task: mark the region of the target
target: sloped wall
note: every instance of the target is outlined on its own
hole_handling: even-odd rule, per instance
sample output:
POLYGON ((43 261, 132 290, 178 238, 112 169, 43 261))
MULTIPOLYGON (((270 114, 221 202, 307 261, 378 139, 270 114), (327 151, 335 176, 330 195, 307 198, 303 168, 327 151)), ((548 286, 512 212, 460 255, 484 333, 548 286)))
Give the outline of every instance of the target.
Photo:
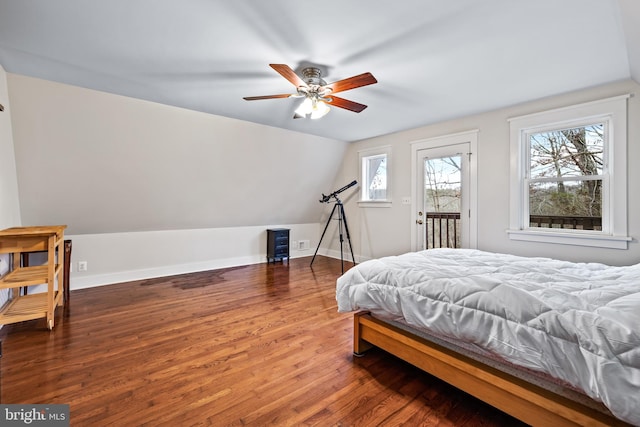
MULTIPOLYGON (((72 257, 74 261, 88 261, 88 272, 78 272, 75 263, 70 282, 88 286, 116 278, 125 280, 173 272, 177 273, 212 267, 265 261, 266 243, 261 243, 267 227, 285 225, 292 228, 292 240, 310 240, 311 249, 317 244, 317 230, 323 207, 317 199, 331 188, 348 143, 266 126, 8 73, 7 81, 13 112, 12 118, 21 214, 23 225, 68 224, 67 235, 74 240, 72 257), (158 248, 166 249, 163 256, 158 256, 158 248)), ((313 255, 313 250, 294 252, 294 256, 313 255)))
POLYGON ((317 222, 321 208, 316 199, 331 185, 340 165, 347 143, 271 127, 18 75, 9 74, 8 79, 13 111, 12 115, 22 218, 24 224, 53 223, 68 224, 69 234, 81 234, 246 226, 266 224, 317 222))

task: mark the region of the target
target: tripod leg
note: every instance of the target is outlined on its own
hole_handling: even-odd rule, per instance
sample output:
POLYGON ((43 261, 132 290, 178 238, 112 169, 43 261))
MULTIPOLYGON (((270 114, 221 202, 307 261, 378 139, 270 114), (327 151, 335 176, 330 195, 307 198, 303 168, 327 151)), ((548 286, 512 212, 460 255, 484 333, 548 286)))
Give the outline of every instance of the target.
POLYGON ((344 226, 347 238, 348 244, 349 242, 349 247, 352 258, 353 263, 354 265, 356 264, 350 237, 350 235, 347 223, 346 216, 344 212, 344 208, 341 204, 340 206, 342 213, 342 217, 344 222, 344 226))
POLYGON ((337 207, 339 204, 338 215, 339 236, 340 246, 341 271, 343 275, 344 273, 344 267, 343 244, 344 240, 343 237, 343 233, 342 229, 343 217, 344 213, 342 204, 340 203, 336 204, 337 207))
POLYGON ((335 204, 328 219, 320 239, 317 246, 316 250, 310 264, 311 267, 313 263, 320 247, 322 241, 329 225, 332 219, 337 206, 335 204))

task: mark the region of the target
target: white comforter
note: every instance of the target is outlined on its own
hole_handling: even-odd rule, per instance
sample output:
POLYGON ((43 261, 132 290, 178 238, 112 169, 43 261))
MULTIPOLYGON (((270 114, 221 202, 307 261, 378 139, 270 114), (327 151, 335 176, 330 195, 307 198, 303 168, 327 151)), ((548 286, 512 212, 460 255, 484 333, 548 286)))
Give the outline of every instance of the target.
POLYGON ((347 271, 337 282, 338 310, 344 312, 365 309, 379 316, 399 320, 419 328, 425 328, 441 335, 466 341, 518 365, 547 373, 578 388, 594 399, 603 402, 616 417, 640 426, 640 264, 626 267, 614 267, 593 263, 573 263, 543 258, 528 258, 463 249, 432 249, 425 251, 367 261, 347 271))

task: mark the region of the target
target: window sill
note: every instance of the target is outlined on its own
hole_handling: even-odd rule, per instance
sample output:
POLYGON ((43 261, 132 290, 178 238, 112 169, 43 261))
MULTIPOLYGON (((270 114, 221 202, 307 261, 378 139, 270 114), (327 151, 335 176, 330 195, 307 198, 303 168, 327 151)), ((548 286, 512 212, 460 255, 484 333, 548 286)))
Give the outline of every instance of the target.
POLYGON ((362 200, 357 202, 359 207, 362 208, 371 208, 369 207, 378 208, 388 208, 392 206, 392 204, 391 200, 372 200, 362 201, 362 200))
POLYGON ((628 249, 628 242, 633 239, 630 237, 593 234, 546 231, 536 230, 507 230, 510 239, 513 240, 559 244, 606 248, 613 249, 628 249))

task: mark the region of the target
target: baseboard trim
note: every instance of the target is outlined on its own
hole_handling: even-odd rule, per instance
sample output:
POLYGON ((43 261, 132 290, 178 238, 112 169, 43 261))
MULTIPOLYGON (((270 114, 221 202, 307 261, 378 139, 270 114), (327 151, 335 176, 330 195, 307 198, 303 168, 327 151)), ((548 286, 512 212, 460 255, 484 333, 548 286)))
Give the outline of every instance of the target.
MULTIPOLYGON (((82 289, 139 280, 205 271, 226 268, 263 263, 267 262, 266 258, 261 255, 259 256, 252 256, 220 259, 201 262, 173 265, 146 269, 132 270, 105 274, 91 275, 86 275, 79 277, 74 277, 72 273, 70 280, 70 286, 71 290, 82 289)), ((292 256, 291 258, 309 257, 308 254, 297 256, 292 256)))

